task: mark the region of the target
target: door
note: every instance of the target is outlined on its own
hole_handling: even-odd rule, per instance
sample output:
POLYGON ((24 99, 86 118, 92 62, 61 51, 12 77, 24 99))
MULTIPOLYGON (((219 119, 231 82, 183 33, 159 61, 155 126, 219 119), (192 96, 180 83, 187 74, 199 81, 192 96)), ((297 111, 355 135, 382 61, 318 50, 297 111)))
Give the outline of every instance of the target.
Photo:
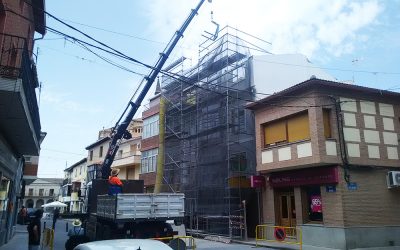
MULTIPOLYGON (((295 202, 294 193, 292 192, 286 192, 284 193, 278 193, 277 198, 277 208, 278 214, 277 218, 278 226, 289 227, 296 227, 296 217, 295 202)), ((288 236, 294 236, 296 231, 295 229, 287 229, 286 232, 288 236)))

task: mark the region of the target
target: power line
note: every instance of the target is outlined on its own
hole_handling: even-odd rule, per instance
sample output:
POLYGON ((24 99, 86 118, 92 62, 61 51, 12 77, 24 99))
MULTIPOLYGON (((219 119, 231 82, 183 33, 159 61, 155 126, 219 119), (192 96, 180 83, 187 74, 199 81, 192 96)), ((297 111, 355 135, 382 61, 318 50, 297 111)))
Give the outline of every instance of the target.
MULTIPOLYGON (((54 16, 43 10, 42 11, 46 14, 70 28, 78 32, 88 38, 98 43, 107 49, 102 48, 96 45, 94 45, 59 31, 47 26, 48 30, 56 34, 61 35, 72 40, 78 42, 82 47, 82 45, 92 53, 109 63, 115 66, 128 71, 138 74, 142 76, 143 74, 133 72, 126 68, 120 65, 116 65, 109 61, 109 59, 105 59, 86 47, 86 45, 100 50, 110 54, 117 57, 130 61, 143 66, 150 69, 154 69, 154 67, 128 56, 125 54, 107 45, 102 42, 95 39, 89 35, 62 21, 58 18, 54 16)), ((201 86, 200 85, 192 84, 187 81, 180 79, 186 76, 178 75, 180 78, 173 76, 170 72, 166 72, 162 70, 160 72, 173 78, 177 80, 182 81, 202 89, 213 92, 223 95, 225 95, 221 93, 201 86)), ((312 66, 308 66, 292 64, 273 62, 268 63, 273 63, 292 66, 309 67, 314 68, 318 68, 325 69, 322 67, 312 66)), ((361 71, 357 72, 371 73, 375 74, 380 73, 384 73, 388 74, 391 72, 379 72, 361 71)), ((238 99, 252 103, 257 102, 258 101, 244 99, 236 97, 238 99)), ((300 106, 303 107, 314 107, 331 106, 329 105, 314 105, 310 106, 300 106)), ((272 94, 260 93, 255 93, 253 94, 268 95, 272 94)), ((229 87, 218 85, 218 87, 227 88, 229 89, 229 87)), ((301 107, 299 106, 292 106, 280 106, 283 107, 301 107)), ((17 12, 10 11, 20 16, 17 12)), ((353 70, 344 70, 347 71, 356 72, 353 70)), ((202 82, 211 85, 213 84, 206 82, 202 82)), ((230 90, 238 91, 238 89, 232 89, 230 90)), ((303 98, 301 97, 291 97, 294 98, 303 98)), ((391 73, 394 74, 400 74, 400 73, 391 73)), ((37 8, 36 5, 32 7, 37 8)), ((281 97, 285 97, 283 94, 281 97)), ((258 61, 263 61, 262 59, 258 61)), ((268 62, 267 60, 263 62, 268 62)))
MULTIPOLYGON (((145 38, 132 35, 119 32, 109 30, 102 28, 97 27, 85 24, 70 20, 66 19, 61 19, 61 20, 76 24, 94 29, 95 29, 119 35, 132 38, 149 42, 156 43, 164 45, 167 43, 163 42, 162 42, 145 38)), ((182 48, 184 48, 183 46, 182 48)))
POLYGON ((375 74, 373 75, 379 74, 383 74, 400 75, 400 72, 392 72, 376 71, 358 70, 348 69, 334 68, 315 66, 311 66, 295 64, 285 63, 279 62, 269 61, 258 59, 253 59, 256 61, 266 62, 266 63, 282 65, 289 66, 301 67, 306 68, 312 68, 328 70, 340 71, 349 72, 362 73, 375 74))
MULTIPOLYGON (((74 40, 82 45, 87 45, 103 51, 123 59, 128 60, 143 66, 150 69, 154 69, 154 67, 140 61, 136 59, 130 57, 122 53, 120 54, 105 49, 89 43, 56 30, 49 27, 47 27, 50 31, 59 34, 61 34, 69 38, 74 40)), ((175 73, 167 72, 161 69, 160 72, 170 77, 183 82, 205 90, 207 91, 214 92, 223 96, 229 96, 219 92, 215 91, 211 89, 205 88, 199 85, 193 84, 187 81, 181 79, 188 77, 181 75, 175 73)), ((286 107, 327 107, 333 105, 309 105, 303 106, 283 105, 279 105, 269 104, 273 106, 286 107)), ((202 81, 197 81, 210 85, 214 85, 220 87, 229 89, 235 91, 244 91, 225 86, 217 85, 210 83, 202 81)), ((231 98, 235 98, 251 103, 256 103, 256 100, 245 99, 237 97, 230 96, 231 98)), ((303 97, 293 96, 289 96, 282 95, 279 97, 295 98, 300 99, 303 97)), ((267 95, 271 95, 273 94, 259 93, 255 93, 254 94, 267 95)), ((128 105, 129 107, 129 102, 128 105)))

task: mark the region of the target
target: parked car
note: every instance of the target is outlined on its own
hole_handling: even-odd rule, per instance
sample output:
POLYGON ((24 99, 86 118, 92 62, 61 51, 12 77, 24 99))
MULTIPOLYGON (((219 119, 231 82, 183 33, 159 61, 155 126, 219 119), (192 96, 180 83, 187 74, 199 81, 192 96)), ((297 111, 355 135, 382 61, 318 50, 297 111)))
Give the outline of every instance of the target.
POLYGON ((149 250, 174 250, 164 243, 160 241, 147 239, 117 239, 115 240, 109 240, 97 241, 81 244, 74 248, 74 250, 130 250, 134 249, 149 250))

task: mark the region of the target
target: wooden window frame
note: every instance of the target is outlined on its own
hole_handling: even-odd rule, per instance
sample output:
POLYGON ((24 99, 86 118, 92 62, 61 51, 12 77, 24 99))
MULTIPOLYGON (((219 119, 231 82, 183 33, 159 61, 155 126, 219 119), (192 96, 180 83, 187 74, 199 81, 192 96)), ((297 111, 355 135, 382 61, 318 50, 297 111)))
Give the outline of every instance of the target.
POLYGON ((323 127, 324 135, 325 139, 331 139, 333 138, 332 133, 332 128, 331 124, 332 118, 331 120, 332 115, 332 111, 331 109, 327 109, 323 108, 322 110, 323 120, 323 127))
POLYGON ((264 148, 267 148, 273 146, 291 143, 295 143, 299 141, 310 140, 311 138, 310 126, 308 110, 305 110, 282 118, 265 123, 261 125, 262 135, 263 140, 262 141, 264 145, 264 148), (289 128, 288 124, 290 120, 294 121, 293 120, 302 116, 302 115, 306 115, 307 117, 307 124, 308 130, 306 134, 308 136, 302 139, 295 140, 291 141, 289 137, 289 128), (280 124, 278 123, 283 123, 285 127, 285 138, 284 140, 276 141, 271 143, 267 143, 266 136, 266 130, 268 125, 276 124, 280 124))

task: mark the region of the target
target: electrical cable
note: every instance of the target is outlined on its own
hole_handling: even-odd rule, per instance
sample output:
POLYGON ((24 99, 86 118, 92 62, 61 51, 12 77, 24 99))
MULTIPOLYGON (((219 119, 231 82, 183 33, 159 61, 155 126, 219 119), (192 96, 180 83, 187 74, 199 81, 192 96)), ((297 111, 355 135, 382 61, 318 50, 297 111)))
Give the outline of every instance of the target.
MULTIPOLYGON (((334 68, 314 66, 309 66, 293 64, 277 62, 261 60, 259 59, 254 59, 257 61, 261 61, 273 64, 278 64, 283 65, 300 67, 309 68, 314 68, 330 70, 339 71, 351 72, 362 73, 375 74, 373 75, 380 74, 387 74, 400 75, 400 72, 394 72, 376 71, 358 70, 346 69, 334 68)), ((60 19, 51 14, 44 10, 39 8, 24 0, 28 4, 35 8, 39 9, 54 19, 83 35, 88 38, 117 53, 121 55, 126 56, 125 54, 115 49, 96 39, 74 27, 64 22, 60 19)), ((10 9, 3 9, 13 13, 31 22, 35 22, 34 21, 21 15, 10 9)), ((254 36, 247 33, 243 31, 237 30, 243 33, 249 35, 255 38, 254 36)), ((139 63, 137 59, 129 58, 133 61, 139 63)), ((256 38, 267 43, 270 43, 259 38, 256 38)), ((68 36, 71 38, 73 38, 68 35, 64 34, 60 32, 64 36, 68 36)), ((145 67, 150 66, 148 65, 144 65, 145 67)), ((47 25, 46 28, 50 28, 47 25)), ((96 45, 90 45, 94 47, 96 45)), ((78 40, 80 39, 74 38, 78 40)))
MULTIPOLYGON (((111 50, 108 50, 100 47, 71 36, 59 31, 47 26, 46 28, 50 31, 54 33, 71 39, 75 41, 80 43, 81 45, 85 45, 90 46, 108 53, 121 58, 138 64, 150 69, 154 69, 154 67, 128 56, 121 52, 97 40, 83 32, 77 29, 72 26, 67 24, 54 16, 43 10, 47 14, 53 18, 67 26, 72 29, 75 30, 90 39, 111 50)), ((320 105, 302 106, 298 106, 288 105, 284 106, 280 105, 282 107, 317 107, 332 106, 330 105, 320 105)), ((173 76, 168 72, 161 70, 160 72, 168 76, 177 80, 185 82, 184 80, 178 78, 173 76)), ((228 96, 221 93, 207 88, 201 87, 198 85, 192 85, 202 89, 220 94, 223 96, 228 96)), ((251 103, 255 103, 257 101, 238 98, 239 99, 251 103)), ((378 72, 359 71, 357 72, 372 73, 377 74, 378 72)), ((258 93, 254 94, 269 95, 273 94, 258 93)), ((230 88, 220 85, 216 86, 224 88, 230 88)), ((10 11, 20 16, 17 12, 10 11)), ((380 72, 388 74, 392 72, 380 72)), ((106 62, 110 63, 110 61, 105 60, 106 62)), ((119 67, 119 66, 113 64, 114 66, 119 67)), ((313 67, 316 68, 323 68, 321 67, 313 67)), ((394 74, 400 74, 400 73, 391 73, 394 74)), ((293 66, 300 66, 298 65, 292 65, 293 66)), ((238 91, 236 88, 234 91, 238 91)), ((298 98, 297 96, 292 98, 298 98)), ((289 64, 283 64, 286 65, 291 65, 289 64)), ((135 72, 140 75, 142 74, 135 72)), ((90 49, 89 51, 93 53, 90 49)), ((277 64, 282 64, 281 62, 277 64)), ((183 77, 182 75, 178 77, 183 77)), ((268 105, 273 105, 272 103, 268 105)), ((206 84, 213 85, 208 83, 206 84)), ((349 70, 353 72, 355 71, 349 70)))
MULTIPOLYGON (((55 33, 61 34, 82 44, 88 45, 101 50, 110 54, 121 58, 127 60, 131 61, 145 67, 150 69, 154 69, 154 67, 142 62, 132 58, 124 54, 115 54, 114 52, 106 50, 95 45, 88 43, 76 38, 53 29, 49 28, 51 32, 57 32, 55 33)), ((160 72, 171 77, 172 78, 188 83, 187 81, 172 76, 171 74, 173 74, 179 77, 184 77, 185 79, 185 76, 174 73, 168 72, 161 70, 160 72)), ((217 85, 210 83, 202 81, 198 81, 206 84, 213 85, 223 88, 229 89, 234 91, 238 91, 238 89, 231 88, 226 86, 217 85)), ((269 94, 265 93, 255 92, 254 94, 260 95, 264 95, 269 96, 274 94, 269 94)), ((286 96, 282 95, 281 97, 292 98, 300 98, 297 96, 286 96)), ((253 100, 249 100, 243 99, 244 101, 251 102, 256 102, 253 100)), ((286 107, 300 107, 298 106, 283 106, 286 107)), ((203 88, 209 91, 213 91, 212 90, 205 88, 203 88)), ((199 85, 195 85, 200 89, 199 85)), ((137 73, 137 74, 142 75, 144 74, 137 73)), ((139 86, 138 90, 141 87, 139 86)), ((309 106, 307 107, 311 107, 313 106, 309 106)), ((93 53, 91 50, 90 51, 93 53)))

